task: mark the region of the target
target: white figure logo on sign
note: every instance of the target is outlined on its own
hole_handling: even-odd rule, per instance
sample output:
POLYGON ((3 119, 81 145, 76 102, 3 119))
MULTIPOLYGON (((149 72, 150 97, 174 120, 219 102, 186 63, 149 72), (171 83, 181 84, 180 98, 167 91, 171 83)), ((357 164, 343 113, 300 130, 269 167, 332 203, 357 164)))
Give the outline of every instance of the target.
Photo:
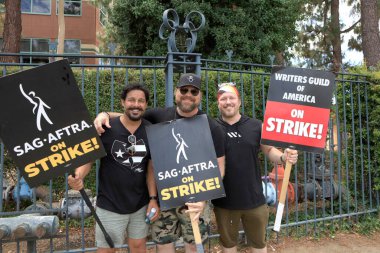
POLYGON ((175 134, 174 132, 174 128, 172 128, 172 134, 177 143, 176 150, 177 150, 177 154, 176 161, 178 165, 179 163, 179 159, 181 155, 186 159, 184 160, 188 160, 185 150, 185 146, 187 149, 188 147, 186 143, 179 133, 175 134))
POLYGON ((33 112, 36 116, 36 121, 37 127, 39 131, 42 131, 41 124, 41 115, 49 124, 53 125, 52 121, 50 119, 47 114, 44 108, 51 109, 40 97, 36 96, 35 91, 30 91, 27 95, 23 89, 22 84, 20 84, 19 87, 22 94, 33 106, 33 112))

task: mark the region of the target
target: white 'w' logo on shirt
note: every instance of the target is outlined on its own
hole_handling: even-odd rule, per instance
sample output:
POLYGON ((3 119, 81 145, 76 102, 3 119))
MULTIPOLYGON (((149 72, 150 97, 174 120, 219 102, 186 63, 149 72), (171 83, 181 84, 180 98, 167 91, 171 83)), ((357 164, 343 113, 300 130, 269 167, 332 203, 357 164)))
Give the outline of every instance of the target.
POLYGON ((231 138, 237 138, 242 136, 237 132, 228 132, 227 135, 231 138))

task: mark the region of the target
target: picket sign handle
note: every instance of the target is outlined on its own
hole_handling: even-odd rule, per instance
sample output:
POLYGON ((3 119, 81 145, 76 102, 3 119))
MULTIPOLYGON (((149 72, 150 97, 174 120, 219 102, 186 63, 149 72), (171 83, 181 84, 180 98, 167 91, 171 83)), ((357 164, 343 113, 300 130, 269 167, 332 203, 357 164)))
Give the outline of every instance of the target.
POLYGON ((198 221, 193 221, 193 219, 196 214, 192 212, 190 214, 191 223, 193 231, 194 238, 195 240, 196 248, 198 253, 204 253, 204 250, 200 233, 198 221))
MULTIPOLYGON (((277 210, 276 214, 275 223, 273 229, 274 231, 279 232, 280 230, 282 217, 286 199, 288 185, 291 171, 292 165, 291 163, 287 161, 286 164, 285 168, 283 181, 280 195, 279 202, 277 206, 277 210)), ((294 149, 295 148, 291 146, 290 149, 294 149)))
MULTIPOLYGON (((111 248, 115 248, 114 243, 112 239, 108 233, 106 231, 94 208, 87 194, 84 189, 83 187, 80 191, 79 189, 79 191, 83 199, 90 210, 97 223, 99 227, 103 233, 106 240, 106 241, 110 247, 111 248)), ((74 170, 71 174, 72 177, 75 178, 75 173, 74 170)))

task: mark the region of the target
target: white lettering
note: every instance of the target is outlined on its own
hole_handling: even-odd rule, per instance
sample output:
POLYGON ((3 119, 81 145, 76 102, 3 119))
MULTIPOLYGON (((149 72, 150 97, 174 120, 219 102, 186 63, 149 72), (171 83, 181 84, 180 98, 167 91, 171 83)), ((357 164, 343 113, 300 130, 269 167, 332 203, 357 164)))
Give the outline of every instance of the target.
POLYGON ((283 96, 283 99, 286 100, 300 101, 302 102, 315 103, 315 96, 300 94, 293 93, 289 93, 285 92, 283 96))
POLYGON ((269 118, 267 121, 266 131, 271 132, 273 131, 279 133, 290 135, 305 137, 316 139, 321 139, 323 130, 323 124, 312 123, 299 121, 287 120, 282 119, 278 118, 269 118))
POLYGON ((83 120, 80 124, 75 123, 75 124, 61 128, 52 133, 48 133, 47 137, 43 142, 41 138, 36 138, 30 142, 25 142, 24 144, 15 146, 12 150, 18 154, 15 155, 19 156, 24 155, 24 154, 42 147, 44 146, 44 142, 46 142, 50 144, 59 140, 63 138, 84 130, 91 127, 90 125, 86 123, 87 122, 83 120))

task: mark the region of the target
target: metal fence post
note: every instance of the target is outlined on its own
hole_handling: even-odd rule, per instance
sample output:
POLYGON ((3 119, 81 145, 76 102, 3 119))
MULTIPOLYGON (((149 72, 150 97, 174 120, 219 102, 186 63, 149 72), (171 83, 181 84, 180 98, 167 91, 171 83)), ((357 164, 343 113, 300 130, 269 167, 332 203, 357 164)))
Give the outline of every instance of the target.
POLYGON ((205 24, 205 18, 203 14, 197 11, 193 11, 187 14, 185 18, 185 22, 181 25, 177 12, 173 9, 166 9, 163 14, 163 22, 159 31, 159 37, 164 40, 167 40, 167 44, 168 52, 166 58, 165 75, 166 81, 165 107, 169 107, 173 105, 173 101, 174 73, 185 73, 189 72, 199 75, 201 74, 201 54, 196 54, 192 53, 195 47, 197 38, 197 33, 205 24), (179 41, 176 37, 177 34, 186 34, 186 38, 181 38, 185 40, 185 45, 178 45, 181 47, 186 49, 186 51, 180 51, 177 46, 177 41, 179 41), (195 26, 192 18, 197 15, 201 20, 198 27, 195 26), (168 30, 170 34, 166 36, 168 30), (170 15, 173 19, 169 19, 170 15))

